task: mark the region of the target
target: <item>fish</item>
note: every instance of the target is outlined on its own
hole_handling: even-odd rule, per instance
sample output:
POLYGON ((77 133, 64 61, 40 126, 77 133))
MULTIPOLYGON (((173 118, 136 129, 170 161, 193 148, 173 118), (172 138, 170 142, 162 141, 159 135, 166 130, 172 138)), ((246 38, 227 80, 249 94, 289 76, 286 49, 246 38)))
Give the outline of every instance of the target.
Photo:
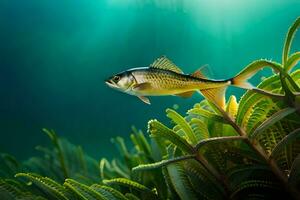
POLYGON ((173 95, 185 98, 191 97, 195 92, 199 92, 201 94, 207 99, 224 109, 225 105, 225 93, 228 86, 234 86, 246 89, 251 89, 254 87, 247 80, 254 74, 249 72, 249 75, 242 73, 230 79, 218 80, 210 79, 206 77, 201 69, 196 70, 193 74, 184 74, 182 70, 169 59, 165 55, 158 58, 151 64, 147 67, 133 68, 127 70, 116 74, 108 78, 105 82, 108 86, 112 88, 130 95, 136 96, 146 104, 150 104, 149 96, 158 96, 173 95))

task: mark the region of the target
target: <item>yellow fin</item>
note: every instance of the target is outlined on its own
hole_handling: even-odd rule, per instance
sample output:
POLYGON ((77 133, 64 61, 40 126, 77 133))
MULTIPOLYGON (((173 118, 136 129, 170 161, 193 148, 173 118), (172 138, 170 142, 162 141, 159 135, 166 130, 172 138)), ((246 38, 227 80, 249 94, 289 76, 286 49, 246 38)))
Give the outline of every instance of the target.
POLYGON ((188 98, 191 97, 194 93, 196 91, 190 91, 186 92, 177 94, 174 95, 179 96, 184 98, 188 98))
POLYGON ((140 100, 149 105, 151 104, 149 98, 148 98, 144 96, 137 96, 140 100))
POLYGON ((254 87, 248 80, 258 72, 256 71, 260 70, 255 68, 253 69, 252 69, 248 67, 248 68, 245 69, 237 75, 231 79, 230 80, 232 85, 233 85, 240 88, 247 89, 253 89, 254 87))
POLYGON ((220 87, 207 89, 200 90, 200 91, 203 95, 205 97, 209 100, 221 107, 224 111, 225 107, 225 94, 227 87, 228 86, 222 86, 224 87, 220 87))
POLYGON ((193 77, 205 79, 207 79, 207 76, 205 74, 207 73, 203 72, 207 69, 208 65, 207 64, 201 67, 193 73, 190 75, 193 77))
POLYGON ((248 79, 249 77, 247 76, 237 76, 231 79, 231 84, 237 87, 245 89, 253 89, 254 87, 250 82, 249 84, 248 79))
POLYGON ((178 67, 171 61, 165 56, 162 56, 160 57, 153 62, 150 66, 151 68, 155 68, 167 70, 182 74, 183 73, 181 69, 178 67))

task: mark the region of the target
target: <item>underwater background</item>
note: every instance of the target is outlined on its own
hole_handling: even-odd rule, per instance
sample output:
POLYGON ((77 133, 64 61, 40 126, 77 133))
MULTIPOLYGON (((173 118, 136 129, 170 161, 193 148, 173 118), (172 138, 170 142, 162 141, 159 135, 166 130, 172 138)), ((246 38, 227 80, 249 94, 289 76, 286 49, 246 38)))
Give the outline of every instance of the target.
MULTIPOLYGON (((165 55, 182 68, 184 72, 191 73, 204 64, 208 64, 213 77, 222 79, 232 77, 251 61, 260 58, 280 60, 284 37, 289 26, 300 13, 300 0, 249 0, 245 1, 233 0, 185 0, 162 1, 116 0, 0 0, 0 127, 0 151, 10 153, 23 160, 36 152, 34 146, 47 143, 48 139, 41 131, 42 128, 54 129, 59 135, 67 138, 75 144, 80 144, 87 153, 97 158, 114 154, 110 138, 129 135, 132 125, 145 130, 149 119, 156 118, 168 122, 163 112, 166 108, 178 103, 179 112, 183 112, 197 102, 203 99, 199 94, 189 99, 183 99, 176 97, 151 97, 152 106, 146 105, 135 97, 116 92, 105 85, 104 80, 112 74, 132 67, 147 66, 157 57, 165 55)), ((293 46, 300 46, 300 40, 296 36, 293 46)), ((259 76, 252 80, 253 84, 259 83, 259 76)), ((242 94, 242 90, 236 89, 235 94, 242 94)), ((233 93, 231 88, 226 95, 233 93)))

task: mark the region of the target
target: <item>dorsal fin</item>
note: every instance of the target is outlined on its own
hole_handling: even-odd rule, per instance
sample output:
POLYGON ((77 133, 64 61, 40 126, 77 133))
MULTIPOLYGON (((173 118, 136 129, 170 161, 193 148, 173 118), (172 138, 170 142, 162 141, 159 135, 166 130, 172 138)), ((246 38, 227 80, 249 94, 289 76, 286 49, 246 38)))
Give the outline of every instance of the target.
POLYGON ((197 78, 207 79, 206 73, 207 74, 205 71, 207 71, 208 66, 207 64, 200 67, 200 68, 193 73, 191 74, 190 75, 197 78))
POLYGON ((151 68, 155 68, 167 70, 182 74, 183 73, 181 69, 179 68, 171 61, 165 56, 162 56, 158 58, 150 65, 151 68))

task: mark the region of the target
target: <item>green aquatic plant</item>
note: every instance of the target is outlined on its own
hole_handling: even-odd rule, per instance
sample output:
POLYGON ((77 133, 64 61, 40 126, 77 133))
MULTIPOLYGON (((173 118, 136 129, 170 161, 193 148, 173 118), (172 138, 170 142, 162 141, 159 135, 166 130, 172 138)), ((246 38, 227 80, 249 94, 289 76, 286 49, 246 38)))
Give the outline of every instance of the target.
POLYGON ((119 137, 112 140, 119 150, 118 158, 111 160, 104 158, 98 162, 84 153, 82 149, 57 136, 54 131, 44 130, 52 142, 52 147, 36 147, 43 155, 31 158, 21 163, 8 154, 1 154, 0 161, 0 199, 105 199, 120 199, 124 200, 147 199, 266 199, 276 198, 300 199, 300 70, 293 70, 300 59, 300 51, 289 55, 293 37, 300 24, 299 17, 288 31, 283 50, 282 64, 266 60, 255 61, 248 65, 242 73, 254 73, 265 67, 271 67, 275 74, 263 80, 257 88, 246 92, 237 103, 235 96, 231 96, 227 102, 225 112, 213 103, 206 100, 197 103, 183 116, 171 108, 166 110, 166 115, 173 123, 174 127, 168 127, 157 120, 150 120, 148 126, 149 140, 142 132, 133 127, 130 139, 133 145, 133 150, 126 146, 123 138, 119 137))

